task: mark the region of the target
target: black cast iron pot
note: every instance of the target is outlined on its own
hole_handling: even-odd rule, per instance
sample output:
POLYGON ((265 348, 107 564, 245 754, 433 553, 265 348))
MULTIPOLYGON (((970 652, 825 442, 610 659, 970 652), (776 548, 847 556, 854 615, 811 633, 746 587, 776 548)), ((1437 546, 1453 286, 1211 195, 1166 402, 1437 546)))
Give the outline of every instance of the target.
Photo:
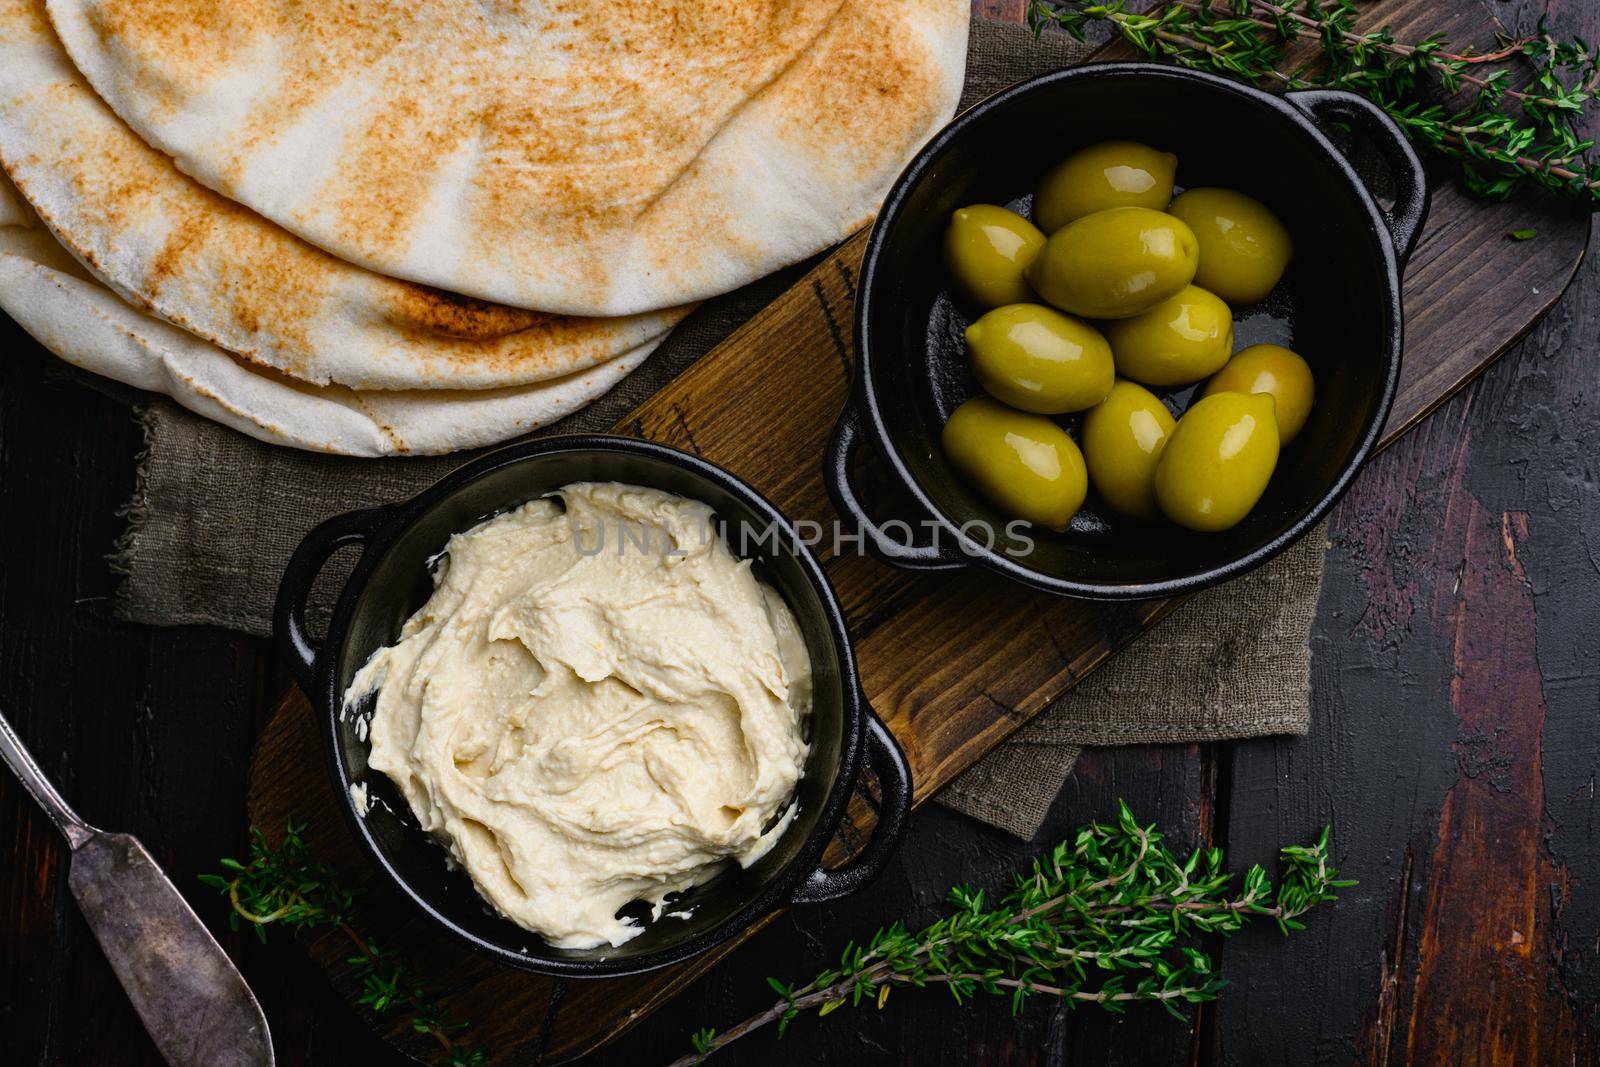
POLYGON ((740 479, 702 460, 656 444, 617 436, 552 437, 504 448, 456 471, 408 502, 335 517, 309 533, 293 554, 281 582, 274 613, 276 642, 321 715, 335 793, 353 831, 388 878, 423 911, 461 939, 504 963, 535 972, 568 977, 609 977, 663 967, 713 947, 782 905, 837 899, 861 887, 882 869, 898 841, 909 806, 910 776, 903 754, 863 697, 842 612, 819 564, 782 514, 740 479), (782 595, 795 614, 811 659, 816 690, 809 725, 810 754, 798 790, 799 814, 771 851, 748 869, 730 869, 684 895, 672 910, 691 910, 690 919, 663 918, 620 948, 560 950, 490 911, 463 873, 446 870, 445 852, 416 825, 403 798, 381 773, 369 774, 353 716, 340 714, 342 697, 354 674, 373 652, 396 639, 404 622, 432 592, 430 563, 452 536, 499 512, 578 481, 617 481, 655 488, 709 503, 724 526, 753 531, 729 545, 755 559, 759 575, 782 595), (864 852, 842 869, 827 871, 818 866, 857 782, 865 758, 884 786, 878 821, 864 852), (303 610, 310 587, 332 553, 350 544, 361 547, 361 556, 338 599, 326 638, 319 646, 307 634, 303 610), (357 812, 349 788, 363 782, 376 802, 364 817, 357 812))
MULTIPOLYGON (((976 564, 1051 593, 1089 599, 1139 599, 1197 590, 1260 565, 1310 529, 1336 502, 1376 443, 1397 387, 1402 345, 1400 273, 1427 213, 1428 191, 1421 164, 1399 130, 1378 108, 1343 91, 1304 91, 1278 97, 1214 76, 1151 63, 1112 63, 1074 68, 1021 83, 974 106, 933 139, 898 178, 870 237, 859 282, 856 329, 857 368, 850 398, 836 426, 826 460, 826 480, 835 503, 880 558, 909 569, 940 570, 976 564), (1027 215, 1038 176, 1078 148, 1105 140, 1135 140, 1177 153, 1179 185, 1235 188, 1264 202, 1282 218, 1296 243, 1292 265, 1277 290, 1260 305, 1236 310, 1236 347, 1262 342, 1284 343, 1308 359, 1318 393, 1309 423, 1284 450, 1265 496, 1244 522, 1212 535, 1123 520, 1091 498, 1062 535, 1036 527, 1022 539, 1007 533, 1007 518, 967 484, 944 457, 939 435, 951 411, 981 390, 967 367, 962 331, 982 310, 961 305, 949 292, 939 247, 952 209, 971 203, 1007 204, 1027 215), (852 457, 870 439, 924 515, 885 522, 880 502, 864 502, 852 475, 852 457), (1349 133, 1379 156, 1392 186, 1392 206, 1382 208, 1334 140, 1349 133)), ((1192 387, 1157 392, 1176 414, 1187 403, 1192 387)), ((1078 415, 1061 420, 1076 437, 1078 415)))

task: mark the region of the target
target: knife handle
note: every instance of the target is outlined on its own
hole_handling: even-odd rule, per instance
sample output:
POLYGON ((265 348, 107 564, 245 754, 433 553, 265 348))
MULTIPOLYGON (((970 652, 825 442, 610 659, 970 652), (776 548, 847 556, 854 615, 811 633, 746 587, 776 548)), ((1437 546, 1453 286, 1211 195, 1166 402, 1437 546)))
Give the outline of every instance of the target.
POLYGON ((75 850, 98 832, 77 815, 61 796, 39 767, 3 713, 0 713, 0 756, 9 766, 23 786, 51 819, 75 850))

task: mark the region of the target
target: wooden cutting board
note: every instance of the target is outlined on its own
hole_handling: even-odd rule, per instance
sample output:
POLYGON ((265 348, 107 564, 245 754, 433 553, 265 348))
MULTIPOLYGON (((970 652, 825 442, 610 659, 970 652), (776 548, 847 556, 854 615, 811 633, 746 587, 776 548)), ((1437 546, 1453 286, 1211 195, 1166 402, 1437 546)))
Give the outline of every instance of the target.
MULTIPOLYGON (((978 574, 913 576, 863 557, 828 559, 826 567, 849 617, 866 694, 907 751, 918 806, 1094 668, 1175 608, 1178 600, 1098 605, 1055 599, 978 574)), ((821 452, 850 380, 854 281, 866 238, 858 234, 749 323, 620 423, 617 430, 667 443, 713 460, 749 481, 793 519, 833 520, 821 477, 821 452)), ((1401 385, 1383 440, 1390 444, 1521 337, 1564 290, 1585 250, 1589 218, 1574 210, 1530 198, 1500 205, 1475 201, 1445 182, 1436 186, 1429 222, 1405 277, 1406 345, 1401 385), (1535 228, 1537 240, 1513 241, 1510 230, 1535 228)), ((597 982, 560 982, 497 967, 460 950, 380 885, 363 904, 363 925, 414 959, 452 1017, 473 1021, 469 1043, 488 1045, 492 1063, 562 1062, 619 1034, 738 946, 736 942, 682 965, 646 976, 597 982)), ((290 818, 306 822, 309 844, 356 884, 367 884, 369 867, 336 811, 312 709, 297 689, 286 695, 264 733, 250 769, 249 807, 252 824, 274 836, 290 818)), ((1413 2, 1385 5, 1399 27, 1426 11, 1421 27, 1468 37, 1455 17, 1478 19, 1467 4, 1413 2)), ((311 954, 352 1002, 360 994, 348 977, 349 941, 333 931, 307 939, 311 954)), ((421 1060, 437 1059, 438 1048, 396 1020, 378 1022, 385 1039, 421 1060)), ((858 801, 833 850, 842 858, 870 821, 869 807, 858 801)))

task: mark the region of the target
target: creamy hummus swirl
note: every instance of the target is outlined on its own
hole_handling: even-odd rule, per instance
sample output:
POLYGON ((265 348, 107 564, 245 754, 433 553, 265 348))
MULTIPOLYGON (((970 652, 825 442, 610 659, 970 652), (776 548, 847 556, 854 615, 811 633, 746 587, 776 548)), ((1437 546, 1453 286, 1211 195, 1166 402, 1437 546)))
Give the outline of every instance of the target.
POLYGON ((801 726, 811 704, 811 666, 791 610, 714 534, 709 506, 664 492, 615 483, 578 483, 485 522, 452 538, 435 571, 433 596, 404 625, 399 641, 374 653, 344 694, 347 715, 361 697, 377 692, 369 723, 370 765, 393 779, 423 827, 439 837, 485 898, 504 916, 563 948, 621 945, 642 930, 616 913, 631 901, 647 901, 660 913, 663 897, 708 880, 727 860, 749 865, 768 851, 793 815, 789 801, 808 753, 801 726))

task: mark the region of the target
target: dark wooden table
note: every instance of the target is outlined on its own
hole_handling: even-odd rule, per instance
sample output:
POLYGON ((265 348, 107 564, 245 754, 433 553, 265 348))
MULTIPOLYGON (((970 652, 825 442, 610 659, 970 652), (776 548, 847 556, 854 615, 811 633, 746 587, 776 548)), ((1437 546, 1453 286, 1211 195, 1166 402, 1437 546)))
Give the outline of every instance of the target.
MULTIPOLYGON (((1600 523, 1600 258, 1592 256, 1557 309, 1522 345, 1371 466, 1334 515, 1327 579, 1314 631, 1314 727, 1308 739, 1090 751, 1034 843, 1019 842, 934 806, 918 814, 893 867, 868 893, 836 906, 792 911, 680 998, 596 1057, 613 1064, 656 1063, 682 1051, 694 1027, 731 1024, 771 1000, 763 977, 810 975, 847 940, 895 917, 931 918, 952 881, 991 885, 1082 820, 1107 816, 1120 795, 1180 845, 1219 844, 1238 869, 1333 822, 1341 867, 1362 883, 1290 941, 1263 927, 1220 947, 1226 995, 1180 1022, 1149 1010, 1118 1019, 1036 1003, 1015 1020, 1002 1002, 955 1009, 943 993, 898 993, 884 1013, 870 1009, 799 1021, 782 1042, 755 1035, 718 1058, 729 1063, 900 1062, 1560 1062, 1600 1060, 1600 523)), ((217 931, 225 930, 224 905, 194 880, 242 842, 244 768, 256 731, 289 680, 264 643, 207 629, 155 630, 115 622, 107 561, 131 487, 140 433, 125 407, 61 376, 54 361, 6 322, 0 364, 0 702, 70 800, 93 822, 139 833, 217 931)), ((153 1064, 159 1061, 66 892, 63 844, 7 775, 0 781, 0 1063, 153 1064)), ((225 937, 267 1008, 282 1064, 394 1063, 290 940, 225 937)))

